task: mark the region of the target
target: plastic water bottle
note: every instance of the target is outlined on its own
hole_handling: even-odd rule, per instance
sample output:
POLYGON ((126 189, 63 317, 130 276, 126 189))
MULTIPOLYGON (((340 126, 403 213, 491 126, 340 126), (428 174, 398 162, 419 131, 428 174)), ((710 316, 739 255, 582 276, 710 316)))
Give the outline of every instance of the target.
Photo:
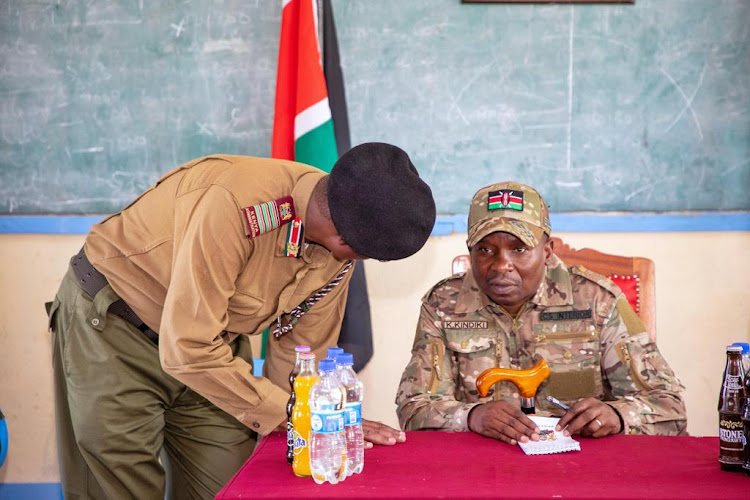
POLYGON ((289 379, 291 394, 286 406, 287 416, 287 452, 286 456, 289 464, 292 465, 294 457, 294 432, 292 416, 296 396, 294 386, 294 382, 301 369, 301 353, 309 353, 311 349, 306 345, 299 345, 295 347, 296 359, 295 364, 289 376, 289 379))
POLYGON ((362 472, 364 465, 364 440, 361 416, 361 408, 363 397, 363 384, 358 378, 353 368, 353 355, 349 353, 342 353, 337 356, 337 364, 336 368, 339 381, 343 386, 345 394, 344 411, 345 431, 347 447, 347 476, 362 472))
POLYGON ((325 482, 335 484, 346 478, 346 442, 343 411, 344 391, 336 375, 334 361, 327 359, 319 361, 319 378, 310 391, 311 425, 311 433, 310 456, 312 477, 316 483, 321 484, 325 482))
POLYGON ((344 349, 339 347, 329 347, 326 352, 327 358, 336 362, 338 354, 344 353, 344 349))

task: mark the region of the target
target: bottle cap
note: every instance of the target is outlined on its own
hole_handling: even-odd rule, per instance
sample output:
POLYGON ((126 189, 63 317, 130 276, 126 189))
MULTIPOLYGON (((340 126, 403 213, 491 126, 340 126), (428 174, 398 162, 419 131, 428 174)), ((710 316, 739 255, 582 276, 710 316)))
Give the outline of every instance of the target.
POLYGON ((727 346, 726 351, 728 353, 742 353, 744 349, 740 346, 734 345, 729 345, 731 346, 727 346))
POLYGON ((320 360, 319 363, 319 370, 321 373, 332 372, 335 368, 335 363, 333 360, 329 359, 324 359, 326 360, 320 360))
POLYGON ((307 352, 310 352, 311 350, 310 346, 306 345, 297 345, 295 348, 295 352, 303 353, 307 352))
POLYGON ((314 360, 315 358, 315 354, 311 352, 304 352, 300 354, 300 359, 303 360, 314 360))
POLYGON ((334 347, 329 347, 327 350, 327 358, 335 361, 337 355, 344 352, 344 348, 334 347))
POLYGON ((350 353, 343 352, 343 353, 338 354, 336 358, 336 363, 339 365, 344 365, 349 366, 353 365, 353 355, 350 353))
POLYGON ((743 355, 750 353, 750 344, 743 342, 735 342, 731 345, 734 346, 738 346, 742 348, 742 351, 743 355))

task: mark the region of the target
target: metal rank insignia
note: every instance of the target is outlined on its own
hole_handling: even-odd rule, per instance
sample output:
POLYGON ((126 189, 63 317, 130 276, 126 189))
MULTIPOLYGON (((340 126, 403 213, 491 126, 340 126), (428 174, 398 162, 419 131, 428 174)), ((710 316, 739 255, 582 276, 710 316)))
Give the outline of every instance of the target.
POLYGON ((300 245, 302 244, 303 240, 304 227, 300 217, 296 217, 289 226, 288 230, 287 241, 284 252, 285 256, 298 258, 300 254, 300 245))
POLYGON ((276 200, 262 203, 247 207, 241 209, 247 232, 250 238, 254 238, 290 222, 295 216, 294 202, 292 196, 288 196, 276 200))

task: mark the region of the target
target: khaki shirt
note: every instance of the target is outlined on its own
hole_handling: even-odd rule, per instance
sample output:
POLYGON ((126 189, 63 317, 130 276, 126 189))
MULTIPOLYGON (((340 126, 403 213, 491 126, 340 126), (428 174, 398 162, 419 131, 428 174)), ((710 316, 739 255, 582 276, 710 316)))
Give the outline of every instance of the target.
POLYGON ((250 364, 233 356, 228 343, 239 334, 258 335, 280 315, 291 310, 338 275, 345 263, 334 258, 328 250, 317 244, 302 245, 300 258, 284 256, 289 223, 251 238, 241 208, 292 196, 295 214, 304 222, 313 187, 326 173, 312 167, 289 161, 223 155, 196 159, 168 173, 129 206, 93 227, 85 242, 85 253, 95 268, 105 275, 113 288, 150 328, 159 333, 159 353, 164 370, 261 434, 267 434, 285 420, 289 373, 294 363, 296 344, 309 344, 319 359, 325 358, 325 349, 336 344, 344 312, 350 272, 344 280, 305 314, 290 333, 277 340, 270 338, 264 372, 266 378, 253 377, 250 364))
POLYGON ((481 292, 471 272, 451 277, 438 283, 424 297, 410 361, 403 373, 396 400, 401 427, 410 430, 430 429, 468 431, 468 412, 479 403, 501 399, 520 407, 519 390, 510 382, 498 382, 484 399, 478 395, 476 379, 486 369, 498 367, 516 369, 530 369, 541 355, 550 364, 551 376, 539 386, 535 406, 539 413, 561 416, 564 412, 546 401, 548 393, 569 405, 584 397, 595 397, 615 408, 623 418, 623 432, 649 434, 683 434, 686 427, 686 413, 681 394, 684 388, 660 353, 619 288, 607 278, 577 266, 569 268, 554 255, 545 277, 534 297, 513 317, 481 292))

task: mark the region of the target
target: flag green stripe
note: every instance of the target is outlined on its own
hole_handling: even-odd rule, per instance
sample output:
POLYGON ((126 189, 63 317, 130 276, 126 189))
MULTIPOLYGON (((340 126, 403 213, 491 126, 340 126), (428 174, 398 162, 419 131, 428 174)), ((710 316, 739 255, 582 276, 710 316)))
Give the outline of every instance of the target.
POLYGON ((295 145, 295 161, 315 166, 328 173, 329 173, 337 159, 337 152, 332 119, 313 129, 296 140, 295 145))

